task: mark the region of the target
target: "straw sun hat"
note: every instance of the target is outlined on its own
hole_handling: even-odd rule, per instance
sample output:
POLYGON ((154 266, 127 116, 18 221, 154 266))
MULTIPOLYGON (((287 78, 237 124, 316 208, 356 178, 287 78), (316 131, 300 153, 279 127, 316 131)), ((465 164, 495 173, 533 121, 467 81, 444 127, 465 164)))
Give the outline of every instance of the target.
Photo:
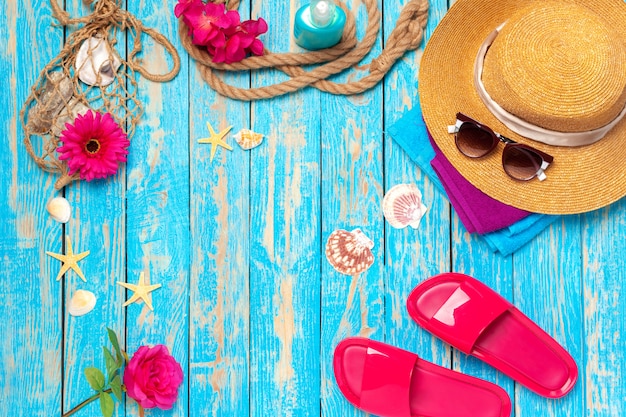
POLYGON ((486 194, 511 206, 538 213, 563 214, 586 212, 608 205, 626 195, 626 120, 624 116, 626 103, 626 4, 621 0, 525 0, 458 0, 440 22, 427 44, 420 64, 419 93, 424 119, 433 138, 446 157, 465 178, 486 194), (555 161, 546 169, 547 180, 516 181, 503 171, 501 159, 503 144, 485 158, 473 159, 462 155, 455 146, 454 135, 448 132, 448 126, 455 124, 457 112, 461 112, 507 137, 553 156, 555 161), (475 78, 482 81, 484 94, 479 95, 480 84, 475 78))

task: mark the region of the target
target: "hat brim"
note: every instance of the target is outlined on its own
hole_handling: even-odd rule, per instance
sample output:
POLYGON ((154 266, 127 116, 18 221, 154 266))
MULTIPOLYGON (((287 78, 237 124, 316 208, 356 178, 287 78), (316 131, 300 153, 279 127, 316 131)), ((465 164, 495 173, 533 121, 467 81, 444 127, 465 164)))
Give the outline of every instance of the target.
MULTIPOLYGON (((511 131, 488 110, 476 92, 473 81, 474 63, 480 46, 491 32, 517 10, 534 2, 542 4, 543 0, 501 0, 495 3, 491 0, 457 0, 436 28, 427 44, 420 64, 419 81, 419 93, 423 116, 431 135, 443 153, 463 177, 487 195, 508 205, 532 212, 551 214, 572 214, 590 211, 606 206, 626 195, 626 117, 602 139, 594 144, 578 147, 557 147, 530 140, 511 131), (447 127, 455 122, 456 112, 462 112, 517 142, 528 144, 553 156, 555 160, 546 171, 547 180, 518 181, 509 177, 502 168, 502 145, 488 156, 478 159, 467 158, 457 150, 453 135, 448 133, 447 127)), ((620 37, 626 44, 626 4, 620 0, 561 0, 565 8, 569 2, 587 7, 618 31, 620 37)))

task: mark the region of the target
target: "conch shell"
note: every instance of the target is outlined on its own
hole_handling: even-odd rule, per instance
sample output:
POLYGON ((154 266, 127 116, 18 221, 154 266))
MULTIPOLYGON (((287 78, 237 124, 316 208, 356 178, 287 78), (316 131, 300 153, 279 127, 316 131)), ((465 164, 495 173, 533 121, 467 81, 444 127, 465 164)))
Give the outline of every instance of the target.
POLYGON ((88 85, 104 87, 112 83, 115 79, 115 74, 122 63, 116 51, 111 47, 106 39, 102 37, 90 37, 83 42, 76 56, 75 66, 78 77, 81 81, 88 85))

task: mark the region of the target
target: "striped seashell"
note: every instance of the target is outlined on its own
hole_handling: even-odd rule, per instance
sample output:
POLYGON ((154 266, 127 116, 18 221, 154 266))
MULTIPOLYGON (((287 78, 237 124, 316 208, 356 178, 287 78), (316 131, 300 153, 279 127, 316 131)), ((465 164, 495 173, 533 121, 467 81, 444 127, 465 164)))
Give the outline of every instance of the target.
POLYGON ((356 229, 351 232, 339 229, 333 232, 329 237, 326 246, 325 254, 329 262, 339 273, 353 276, 361 273, 370 268, 374 260, 371 250, 374 245, 373 241, 363 234, 360 229, 356 229))
POLYGON ((258 146, 262 143, 264 136, 263 134, 257 133, 247 129, 241 129, 237 134, 233 135, 233 137, 243 150, 248 150, 258 146))
POLYGON ((427 210, 422 201, 422 196, 420 190, 413 184, 398 184, 390 189, 384 196, 382 205, 385 218, 392 227, 399 229, 408 226, 414 228, 418 227, 423 216, 427 210))

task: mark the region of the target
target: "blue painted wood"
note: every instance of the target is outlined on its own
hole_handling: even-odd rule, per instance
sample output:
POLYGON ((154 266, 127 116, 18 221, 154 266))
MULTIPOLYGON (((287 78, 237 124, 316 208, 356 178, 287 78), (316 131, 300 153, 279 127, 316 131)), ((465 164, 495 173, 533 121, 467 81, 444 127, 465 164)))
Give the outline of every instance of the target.
MULTIPOLYGON (((451 351, 447 345, 432 337, 411 319, 406 308, 406 300, 412 289, 428 277, 450 270, 450 210, 449 203, 390 136, 385 136, 385 192, 398 184, 416 184, 422 193, 423 201, 428 208, 418 229, 410 228, 396 229, 385 223, 385 249, 386 337, 388 342, 413 352, 425 360, 449 367, 451 359, 451 351)), ((386 130, 417 103, 418 67, 424 44, 417 51, 406 54, 384 81, 385 88, 384 125, 386 130)), ((387 39, 393 29, 402 9, 403 1, 386 1, 384 7, 384 38, 387 39)), ((429 37, 447 8, 447 1, 433 1, 430 5, 428 24, 424 35, 429 37)))
MULTIPOLYGON (((321 228, 323 251, 330 235, 337 229, 352 231, 359 228, 373 243, 374 264, 366 271, 351 277, 338 273, 322 255, 322 330, 321 341, 322 383, 322 414, 332 416, 349 416, 362 414, 345 399, 335 383, 333 369, 333 354, 335 346, 345 337, 354 336, 368 337, 381 341, 385 341, 385 327, 384 323, 385 299, 379 295, 384 292, 384 229, 380 207, 383 193, 383 152, 382 141, 383 121, 381 116, 383 108, 383 90, 381 84, 361 94, 350 97, 325 95, 321 98, 322 184, 322 221, 321 228)), ((361 39, 364 35, 368 13, 359 2, 351 5, 357 22, 364 22, 357 26, 357 38, 361 39)), ((358 79, 368 74, 366 70, 351 70, 332 79, 338 82, 345 82, 358 79)), ((368 56, 363 59, 363 63, 369 62, 381 52, 383 34, 379 32, 377 40, 368 56)))
MULTIPOLYGON (((251 122, 254 131, 267 135, 266 143, 256 151, 250 165, 250 373, 250 414, 257 416, 292 416, 319 415, 320 391, 320 220, 319 204, 320 198, 320 96, 317 91, 309 89, 289 96, 254 103, 251 108, 253 116, 251 122)), ((292 17, 283 9, 265 1, 253 1, 252 15, 264 17, 269 23, 268 33, 263 36, 263 41, 272 51, 286 51, 295 47, 291 35, 292 17)), ((252 86, 257 88, 286 78, 281 72, 264 72, 252 75, 252 86)), ((294 12, 297 5, 293 4, 290 8, 294 12)))
MULTIPOLYGON (((106 331, 107 326, 117 332, 122 344, 125 339, 125 315, 121 305, 125 300, 125 292, 115 283, 124 277, 126 268, 125 221, 126 217, 125 202, 125 166, 117 174, 107 181, 83 182, 73 182, 62 191, 72 206, 72 217, 65 227, 65 235, 70 237, 75 252, 90 251, 90 255, 78 263, 88 282, 83 282, 73 273, 67 274, 63 280, 64 288, 65 311, 63 316, 64 362, 63 411, 67 412, 94 393, 87 381, 84 372, 85 367, 96 367, 106 372, 102 346, 111 348, 106 331), (85 316, 77 317, 69 315, 67 305, 73 294, 80 289, 93 292, 97 300, 95 309, 85 316)), ((93 10, 79 1, 67 2, 66 9, 72 17, 88 16, 93 10)), ((121 57, 125 57, 125 36, 121 34, 115 47, 121 57)), ((98 416, 101 410, 97 402, 89 406, 83 414, 98 416)), ((124 415, 124 405, 116 402, 116 416, 124 415)), ((66 37, 76 27, 65 28, 66 37)))
MULTIPOLYGON (((194 64, 180 46, 172 3, 146 1, 127 5, 133 13, 173 41, 183 57, 182 71, 174 81, 163 85, 140 80, 140 95, 147 111, 133 139, 128 165, 109 181, 71 185, 64 191, 75 211, 65 227, 50 220, 43 206, 54 193, 53 176, 41 172, 24 152, 17 113, 39 71, 62 46, 63 29, 53 28, 48 1, 7 4, 7 13, 0 24, 0 77, 7 93, 1 96, 0 193, 8 203, 0 207, 0 255, 4 267, 0 276, 0 333, 0 414, 58 416, 90 393, 81 369, 102 360, 98 346, 106 342, 104 326, 116 327, 130 354, 143 344, 165 343, 184 367, 185 381, 173 411, 150 410, 148 415, 221 416, 277 416, 365 415, 342 398, 332 375, 332 352, 337 342, 347 335, 362 334, 408 349, 426 359, 501 384, 513 398, 515 417, 530 415, 616 417, 626 410, 623 302, 625 203, 558 222, 510 257, 491 254, 479 237, 468 235, 445 199, 384 131, 416 102, 420 50, 406 55, 376 89, 354 98, 336 97, 310 89, 290 96, 249 104, 221 98, 202 83, 194 64), (549 332, 571 352, 579 366, 580 378, 572 393, 558 401, 541 398, 479 361, 451 349, 411 322, 403 304, 410 290, 428 276, 447 270, 469 273, 488 283, 549 332), (362 228, 375 243, 373 268, 355 279, 338 274, 323 257, 325 241, 334 229, 362 228), (394 230, 382 219, 381 202, 385 191, 400 182, 413 182, 421 189, 429 209, 419 229, 394 230), (243 152, 229 136, 233 151, 219 150, 211 163, 209 147, 195 142, 207 134, 206 121, 219 130, 233 124, 233 132, 246 127, 267 135, 261 147, 243 152), (44 251, 63 252, 63 236, 71 237, 75 251, 92 250, 81 266, 89 282, 83 283, 71 272, 63 282, 54 281, 60 262, 45 256, 44 251), (142 269, 164 287, 153 293, 154 313, 137 303, 122 309, 127 292, 114 284, 118 280, 136 281, 142 269), (96 292, 98 307, 84 318, 69 317, 65 303, 78 287, 96 292)), ((242 16, 265 17, 271 28, 262 40, 274 51, 296 50, 289 33, 298 2, 289 4, 290 14, 270 3, 258 1, 241 5, 242 16)), ((258 86, 286 78, 279 72, 227 76, 234 84, 258 86)), ((404 1, 384 0, 384 31, 375 50, 390 33, 404 1)), ((148 67, 165 71, 168 63, 146 38, 143 57, 148 67)), ((447 9, 446 1, 432 1, 427 38, 447 9)), ((116 415, 138 415, 134 400, 117 407, 116 415)), ((80 412, 79 416, 99 416, 96 403, 80 412)), ((85 9, 75 0, 68 2, 67 10, 85 9)))
POLYGON ((0 19, 0 81, 3 92, 0 96, 0 195, 3 202, 0 206, 0 256, 2 266, 0 274, 0 333, 2 337, 0 344, 0 415, 24 414, 38 416, 59 415, 61 409, 62 367, 62 332, 63 292, 62 285, 55 280, 59 265, 57 261, 45 255, 44 250, 60 251, 63 227, 49 218, 44 206, 54 194, 52 177, 42 173, 25 151, 19 114, 33 84, 38 79, 40 70, 55 56, 62 43, 62 30, 52 30, 49 3, 43 0, 24 3, 10 2, 3 4, 4 13, 0 19))
MULTIPOLYGON (((156 83, 140 78, 138 84, 138 98, 144 105, 144 115, 135 132, 127 165, 126 216, 127 282, 136 283, 142 270, 150 283, 160 283, 162 287, 152 293, 153 312, 143 304, 131 304, 126 309, 126 335, 128 353, 133 353, 142 345, 164 344, 181 366, 186 377, 179 390, 179 398, 171 411, 151 410, 151 415, 186 415, 188 408, 189 284, 191 249, 189 209, 190 205, 189 186, 189 125, 188 60, 182 60, 180 72, 174 80, 167 83, 156 83)), ((159 1, 128 2, 128 10, 140 19, 145 26, 155 28, 172 42, 177 50, 182 50, 171 6, 159 1)), ((143 66, 152 73, 164 74, 173 66, 163 48, 154 44, 145 34, 142 39, 143 48, 140 57, 143 66)), ((133 400, 126 403, 126 415, 138 415, 138 409, 133 400)), ((129 290, 127 297, 133 295, 129 290)))
MULTIPOLYGON (((250 407, 250 386, 249 381, 250 313, 249 270, 250 258, 250 160, 258 154, 259 148, 243 151, 231 136, 243 128, 251 129, 250 104, 224 98, 215 93, 202 79, 194 64, 190 68, 190 162, 190 204, 191 236, 189 374, 189 416, 248 416, 250 407), (211 162, 211 145, 197 143, 198 138, 208 137, 207 122, 218 132, 232 125, 232 130, 225 139, 234 150, 219 149, 211 162)), ((250 73, 243 73, 225 77, 227 82, 238 86, 250 87, 250 73)), ((239 9, 242 20, 250 18, 249 4, 242 4, 239 9)), ((267 137, 261 146, 269 146, 267 137)))

